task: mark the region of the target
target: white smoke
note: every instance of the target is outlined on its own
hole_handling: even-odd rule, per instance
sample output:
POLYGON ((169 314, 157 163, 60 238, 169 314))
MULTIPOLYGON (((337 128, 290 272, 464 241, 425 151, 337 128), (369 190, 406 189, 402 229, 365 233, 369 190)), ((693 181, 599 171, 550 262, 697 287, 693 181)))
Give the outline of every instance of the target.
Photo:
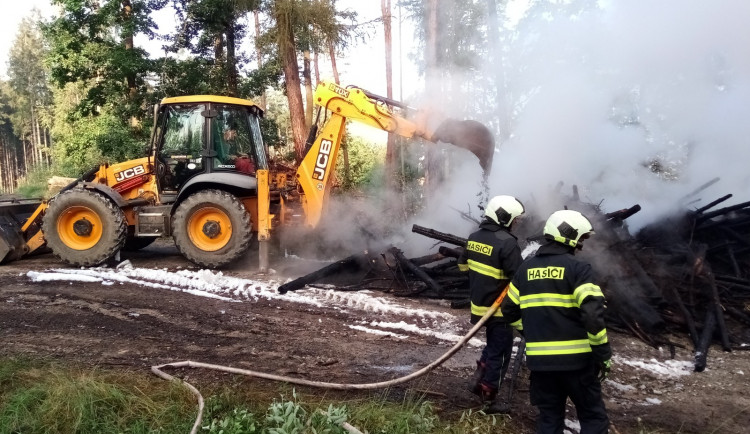
MULTIPOLYGON (((529 1, 524 16, 506 16, 506 30, 496 48, 502 55, 502 64, 484 64, 481 75, 490 76, 502 69, 508 108, 512 107, 509 139, 499 143, 488 187, 489 194, 512 194, 543 207, 547 193, 559 182, 565 182, 564 192, 570 193, 570 186, 577 185, 585 202, 601 203, 605 213, 639 204, 643 210, 628 220, 634 230, 675 209, 680 199, 717 176, 721 180, 695 196, 701 200, 690 206, 699 207, 731 192, 734 196, 720 206, 750 200, 750 143, 750 56, 746 55, 750 42, 750 2, 731 0, 684 0, 552 1, 529 1)), ((472 161, 467 168, 455 168, 452 183, 433 200, 425 219, 440 215, 451 207, 465 208, 467 199, 477 195, 476 182, 469 174, 480 170, 472 161)), ((473 113, 466 117, 493 122, 495 113, 473 113)), ((512 1, 509 10, 523 11, 523 1, 512 1)), ((440 221, 443 230, 450 231, 449 223, 440 221)))
POLYGON ((605 213, 641 204, 641 211, 627 219, 632 232, 678 209, 697 208, 730 193, 734 195, 720 207, 750 200, 750 142, 750 56, 746 55, 750 42, 750 2, 734 0, 616 0, 509 0, 494 54, 478 58, 480 70, 457 73, 455 69, 438 75, 448 78, 439 91, 430 88, 407 103, 416 107, 432 107, 451 117, 477 120, 489 126, 495 134, 497 148, 490 177, 484 186, 480 166, 470 152, 441 144, 434 148, 448 160, 445 182, 435 189, 426 189, 422 198, 424 208, 400 229, 402 221, 386 211, 399 198, 398 194, 354 212, 359 206, 346 203, 344 212, 336 212, 336 224, 329 237, 351 236, 342 246, 371 245, 368 235, 341 229, 362 224, 355 216, 368 215, 373 219, 366 227, 389 226, 391 236, 378 241, 397 244, 409 257, 427 253, 436 241, 411 233, 412 223, 466 238, 477 225, 460 217, 459 210, 480 220, 486 198, 500 194, 516 195, 533 213, 542 218, 562 206, 554 188, 562 181, 562 192, 570 195, 575 184, 583 201, 600 205, 605 213), (500 100, 483 85, 502 76, 500 100), (684 197, 718 176, 718 181, 685 202, 684 197), (499 106, 507 108, 507 118, 500 118, 499 106))

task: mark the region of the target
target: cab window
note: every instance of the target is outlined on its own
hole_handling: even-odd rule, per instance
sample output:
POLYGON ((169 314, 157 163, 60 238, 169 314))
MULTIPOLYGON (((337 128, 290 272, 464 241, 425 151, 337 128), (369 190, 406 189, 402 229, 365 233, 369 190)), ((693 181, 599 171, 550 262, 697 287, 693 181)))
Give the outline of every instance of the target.
POLYGON ((203 167, 202 158, 202 152, 204 145, 204 132, 205 118, 203 114, 206 108, 204 104, 175 104, 166 107, 163 137, 163 144, 159 154, 160 163, 165 165, 164 177, 162 183, 166 189, 177 189, 191 176, 202 171, 203 167))
POLYGON ((238 171, 249 174, 254 174, 256 166, 256 156, 248 109, 243 107, 215 105, 216 114, 212 123, 212 135, 216 157, 213 163, 213 168, 238 171))

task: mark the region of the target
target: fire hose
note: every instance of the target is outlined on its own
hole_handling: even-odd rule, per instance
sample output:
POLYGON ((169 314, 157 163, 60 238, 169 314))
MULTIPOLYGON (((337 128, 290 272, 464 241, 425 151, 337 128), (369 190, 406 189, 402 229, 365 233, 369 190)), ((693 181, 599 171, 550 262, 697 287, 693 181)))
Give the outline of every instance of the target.
MULTIPOLYGON (((276 381, 312 387, 340 390, 368 390, 384 388, 404 383, 422 376, 435 369, 449 359, 464 346, 495 313, 499 308, 508 291, 507 285, 506 287, 481 318, 458 342, 440 357, 421 369, 405 376, 386 381, 372 383, 354 384, 337 383, 314 381, 225 366, 193 361, 185 361, 168 363, 151 367, 151 371, 157 376, 170 381, 178 381, 188 389, 198 398, 198 414, 190 434, 195 434, 200 426, 204 407, 204 399, 198 390, 192 385, 164 372, 163 368, 201 368, 215 370, 234 374, 238 374, 276 381)), ((357 429, 344 427, 352 433, 358 433, 357 429)))

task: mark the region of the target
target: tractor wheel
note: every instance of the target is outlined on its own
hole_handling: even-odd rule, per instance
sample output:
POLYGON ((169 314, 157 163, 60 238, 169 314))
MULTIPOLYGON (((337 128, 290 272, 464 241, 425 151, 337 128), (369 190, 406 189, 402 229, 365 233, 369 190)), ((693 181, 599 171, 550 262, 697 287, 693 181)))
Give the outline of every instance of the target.
POLYGON ((98 265, 112 258, 122 247, 125 242, 127 233, 127 222, 121 209, 102 195, 87 190, 73 189, 59 195, 51 201, 43 219, 43 232, 48 246, 54 254, 68 264, 79 266, 93 266, 98 265))
POLYGON ((241 201, 231 194, 218 190, 205 190, 192 195, 179 205, 172 220, 172 232, 175 243, 181 253, 189 260, 201 266, 209 268, 219 267, 228 264, 242 256, 248 249, 252 236, 252 227, 249 213, 241 201))

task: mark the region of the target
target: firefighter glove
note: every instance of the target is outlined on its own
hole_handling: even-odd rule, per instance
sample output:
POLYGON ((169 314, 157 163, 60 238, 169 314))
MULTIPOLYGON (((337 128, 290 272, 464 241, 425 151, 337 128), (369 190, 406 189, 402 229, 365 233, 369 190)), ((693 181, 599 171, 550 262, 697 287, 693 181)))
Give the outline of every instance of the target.
POLYGON ((598 376, 599 381, 602 382, 609 376, 611 369, 611 359, 610 359, 599 362, 598 371, 599 371, 598 376))

